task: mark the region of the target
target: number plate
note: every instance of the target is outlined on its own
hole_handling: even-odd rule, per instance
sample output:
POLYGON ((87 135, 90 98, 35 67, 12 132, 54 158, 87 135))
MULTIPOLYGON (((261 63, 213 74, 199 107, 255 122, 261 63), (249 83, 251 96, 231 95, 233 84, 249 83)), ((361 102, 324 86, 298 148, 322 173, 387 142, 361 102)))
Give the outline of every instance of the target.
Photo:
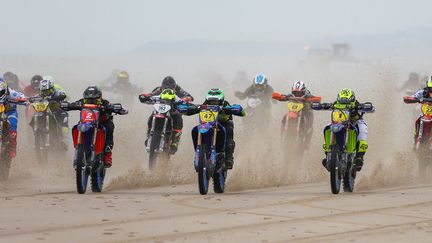
POLYGON ((201 121, 208 123, 214 122, 216 119, 218 115, 218 112, 210 111, 201 111, 200 113, 200 117, 201 121))
POLYGON ((432 105, 428 104, 422 104, 421 108, 423 115, 428 116, 432 116, 432 105))
POLYGON ((46 110, 48 106, 48 103, 41 102, 33 104, 34 109, 38 112, 42 112, 46 110))
POLYGON ((349 118, 349 113, 348 111, 336 110, 332 112, 332 119, 333 123, 341 123, 347 121, 349 118))
POLYGON ((288 110, 294 112, 299 112, 304 108, 304 104, 302 103, 292 102, 288 102, 287 105, 288 110))

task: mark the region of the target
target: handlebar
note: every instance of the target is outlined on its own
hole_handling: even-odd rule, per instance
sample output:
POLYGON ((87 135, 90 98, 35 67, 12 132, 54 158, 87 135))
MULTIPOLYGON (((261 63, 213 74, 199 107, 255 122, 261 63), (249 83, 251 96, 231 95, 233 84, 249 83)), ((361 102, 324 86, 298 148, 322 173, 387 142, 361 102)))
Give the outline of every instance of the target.
POLYGON ((312 109, 315 110, 327 110, 332 109, 333 105, 332 103, 327 103, 313 102, 311 106, 312 109))
POLYGON ((37 96, 32 97, 28 98, 28 102, 31 103, 41 102, 43 101, 47 101, 49 100, 43 97, 37 96))
POLYGON ((414 97, 410 96, 405 96, 404 98, 403 96, 404 103, 408 104, 419 103, 432 103, 432 98, 424 98, 418 99, 414 97))
MULTIPOLYGON (((330 110, 335 109, 334 104, 332 103, 325 103, 313 102, 311 106, 312 109, 315 110, 330 110)), ((366 103, 362 103, 358 104, 356 108, 361 112, 369 113, 373 113, 375 110, 375 108, 371 102, 364 102, 366 103)))
POLYGON ((110 112, 115 113, 120 115, 124 115, 128 114, 128 110, 119 103, 116 103, 110 104, 106 107, 100 107, 96 105, 93 106, 95 107, 89 107, 91 106, 86 107, 86 105, 81 103, 77 103, 61 102, 60 107, 62 110, 67 111, 78 110, 82 110, 83 108, 96 109, 96 108, 101 109, 107 112, 110 112))

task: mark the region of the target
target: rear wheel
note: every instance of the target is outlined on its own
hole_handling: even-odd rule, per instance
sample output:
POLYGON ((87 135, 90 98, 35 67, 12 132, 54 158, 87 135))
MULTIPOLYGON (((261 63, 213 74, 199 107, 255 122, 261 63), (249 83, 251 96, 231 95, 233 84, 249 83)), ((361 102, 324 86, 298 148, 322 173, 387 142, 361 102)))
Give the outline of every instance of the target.
POLYGON ((225 170, 221 170, 218 172, 214 173, 213 178, 214 192, 217 193, 223 193, 225 188, 225 183, 227 175, 227 171, 225 170))
POLYGON ((77 149, 76 164, 76 179, 77 191, 79 194, 83 194, 86 192, 88 181, 89 173, 86 168, 86 155, 84 145, 80 144, 77 149))
POLYGON ((207 165, 207 155, 206 146, 200 146, 199 148, 200 154, 199 152, 198 171, 198 177, 199 191, 201 195, 203 195, 207 194, 208 190, 209 182, 208 170, 207 165))
POLYGON ((104 179, 106 170, 103 165, 101 166, 93 172, 92 173, 91 180, 91 184, 92 192, 102 192, 104 179))
POLYGON ((341 180, 338 165, 339 155, 339 151, 337 143, 336 145, 333 145, 331 151, 331 155, 329 163, 330 171, 330 176, 331 190, 333 194, 338 194, 340 190, 341 180))

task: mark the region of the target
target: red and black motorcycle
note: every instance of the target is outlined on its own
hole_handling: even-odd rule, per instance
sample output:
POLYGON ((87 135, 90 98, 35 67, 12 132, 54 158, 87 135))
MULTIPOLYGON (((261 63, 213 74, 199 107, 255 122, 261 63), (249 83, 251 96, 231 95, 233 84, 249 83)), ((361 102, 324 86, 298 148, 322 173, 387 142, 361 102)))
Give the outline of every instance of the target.
POLYGON ((415 127, 415 145, 414 149, 417 151, 417 155, 419 160, 419 174, 426 177, 427 167, 432 163, 432 102, 432 98, 426 98, 418 99, 411 96, 407 96, 403 98, 405 103, 409 104, 416 103, 421 103, 421 113, 420 117, 416 120, 415 127))
POLYGON ((102 109, 106 112, 123 115, 128 114, 127 110, 123 108, 121 104, 111 104, 108 108, 103 108, 98 105, 90 104, 83 104, 78 106, 67 103, 62 103, 62 109, 67 111, 74 110, 80 110, 80 121, 72 129, 73 142, 75 150, 74 161, 74 167, 76 171, 76 183, 78 193, 82 194, 86 192, 89 176, 91 179, 91 188, 93 192, 100 192, 102 191, 106 170, 103 160, 105 151, 106 130, 104 126, 99 123, 99 116, 102 109))
POLYGON ((309 146, 307 136, 311 136, 312 123, 310 116, 305 115, 305 109, 310 109, 310 103, 315 102, 320 102, 322 97, 316 96, 308 97, 308 98, 289 96, 284 95, 275 92, 272 94, 272 98, 281 101, 287 101, 287 113, 283 117, 281 123, 281 130, 282 142, 286 156, 286 157, 298 159, 302 159, 304 151, 306 146, 309 146))
POLYGON ((10 125, 8 117, 7 110, 10 105, 27 105, 27 99, 21 99, 19 100, 0 100, 0 181, 6 181, 9 176, 10 168, 12 159, 9 154, 10 148, 11 150, 10 137, 9 139, 11 125, 10 125))

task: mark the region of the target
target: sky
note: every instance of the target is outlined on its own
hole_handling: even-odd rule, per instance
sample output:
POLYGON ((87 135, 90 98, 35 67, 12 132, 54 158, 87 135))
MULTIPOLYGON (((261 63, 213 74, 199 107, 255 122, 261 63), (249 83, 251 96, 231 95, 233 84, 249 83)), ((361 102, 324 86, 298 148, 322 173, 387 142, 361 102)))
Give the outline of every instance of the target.
POLYGON ((419 27, 432 27, 432 1, 426 0, 272 0, 152 0, 16 0, 0 0, 0 7, 2 14, 0 25, 2 36, 0 40, 0 54, 53 53, 77 54, 86 53, 123 53, 153 41, 197 40, 228 41, 283 41, 294 42, 339 35, 367 35, 392 32, 419 27))

